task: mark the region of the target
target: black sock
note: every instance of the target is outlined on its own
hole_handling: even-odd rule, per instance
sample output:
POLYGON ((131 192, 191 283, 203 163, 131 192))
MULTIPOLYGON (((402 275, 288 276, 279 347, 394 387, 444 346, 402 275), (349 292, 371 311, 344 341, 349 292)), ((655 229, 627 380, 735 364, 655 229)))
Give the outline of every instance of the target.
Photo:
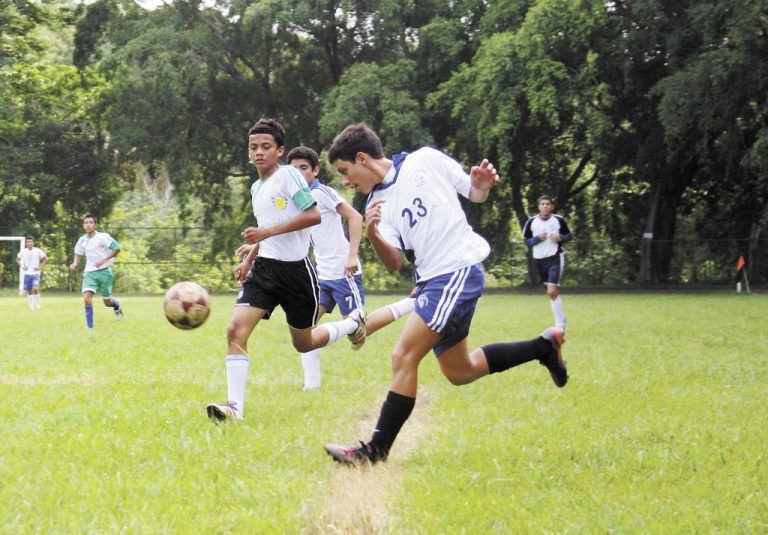
POLYGON ((408 397, 389 391, 387 397, 382 406, 379 418, 371 440, 369 444, 374 450, 375 454, 382 459, 386 458, 400 430, 405 422, 409 417, 415 405, 415 397, 408 397))
POLYGON ((525 341, 506 343, 494 343, 482 346, 489 368, 489 373, 496 373, 504 371, 512 367, 546 356, 551 349, 551 344, 540 336, 531 340, 525 341))

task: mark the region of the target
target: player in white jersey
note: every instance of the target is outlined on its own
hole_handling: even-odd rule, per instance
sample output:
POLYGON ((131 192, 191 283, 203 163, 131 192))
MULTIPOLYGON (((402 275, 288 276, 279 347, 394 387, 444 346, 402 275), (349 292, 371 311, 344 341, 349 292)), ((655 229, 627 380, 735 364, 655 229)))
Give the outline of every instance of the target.
POLYGON ((553 198, 547 195, 542 195, 538 200, 539 214, 528 219, 523 228, 522 235, 526 244, 532 248, 535 268, 546 287, 555 320, 555 325, 565 332, 566 326, 566 319, 559 290, 560 283, 565 264, 565 255, 562 249, 562 244, 570 240, 573 236, 564 218, 552 212, 555 206, 553 198))
POLYGON ((484 274, 481 263, 490 252, 486 241, 472 230, 458 200, 457 193, 476 203, 484 202, 490 190, 499 180, 494 166, 486 160, 466 173, 458 162, 436 149, 422 148, 411 154, 401 154, 389 159, 384 157, 382 145, 377 135, 364 124, 350 125, 336 137, 327 158, 358 192, 370 194, 365 215, 367 236, 383 264, 390 269, 399 269, 404 253, 412 258, 417 272, 416 301, 415 313, 409 316, 392 357, 393 378, 371 440, 356 447, 326 444, 325 448, 335 461, 350 464, 375 462, 386 459, 398 433, 414 408, 418 381, 418 365, 430 350, 434 350, 443 374, 452 384, 461 385, 470 383, 490 373, 500 372, 532 360, 538 360, 547 367, 556 386, 565 386, 568 376, 561 352, 562 330, 552 327, 534 339, 517 342, 488 344, 470 352, 466 340, 477 301, 484 289, 484 274))
POLYGON ((23 289, 27 293, 28 305, 30 309, 40 308, 40 286, 42 271, 49 260, 47 256, 43 250, 35 246, 35 242, 33 236, 26 236, 25 241, 25 248, 18 253, 16 261, 20 268, 20 275, 23 279, 23 289))
MULTIPOLYGON (((289 152, 286 160, 300 172, 307 182, 321 214, 321 224, 311 227, 311 241, 314 253, 320 288, 320 317, 326 313, 332 312, 338 303, 342 317, 348 316, 353 310, 364 307, 365 297, 362 281, 362 269, 358 255, 362 232, 362 216, 333 188, 320 182, 318 176, 320 171, 319 158, 315 151, 307 147, 296 147, 289 152), (349 238, 345 235, 343 221, 347 222, 349 238)), ((366 322, 365 336, 394 321, 403 315, 413 310, 413 298, 405 298, 373 312, 366 322)), ((320 388, 321 377, 320 368, 320 348, 301 355, 304 372, 304 390, 320 388)), ((354 350, 360 349, 365 338, 357 340, 350 336, 354 350)))
POLYGON ((241 235, 249 245, 237 250, 246 257, 233 270, 235 277, 242 285, 227 332, 227 354, 225 358, 228 389, 228 402, 207 404, 206 411, 210 418, 219 421, 243 418, 245 390, 249 364, 247 349, 248 340, 256 325, 263 319, 268 320, 276 306, 283 307, 294 347, 300 352, 306 352, 333 343, 342 337, 365 329, 365 315, 362 309, 355 310, 345 319, 315 327, 319 311, 319 292, 315 270, 309 259, 310 227, 320 222, 320 213, 305 180, 294 167, 278 164, 284 152, 285 131, 276 119, 259 119, 248 132, 248 157, 257 170, 259 178, 251 187, 251 200, 258 227, 247 227, 241 235))
POLYGON ((120 302, 112 296, 114 277, 111 267, 120 251, 120 245, 107 233, 97 231, 98 221, 95 215, 88 213, 83 220, 83 227, 86 233, 77 242, 74 249, 74 259, 70 266, 70 271, 74 272, 77 268, 81 258, 85 255, 86 260, 81 291, 84 298, 86 326, 91 331, 94 326, 94 321, 92 300, 95 292, 101 296, 105 305, 114 309, 115 319, 120 321, 123 316, 123 309, 120 302))

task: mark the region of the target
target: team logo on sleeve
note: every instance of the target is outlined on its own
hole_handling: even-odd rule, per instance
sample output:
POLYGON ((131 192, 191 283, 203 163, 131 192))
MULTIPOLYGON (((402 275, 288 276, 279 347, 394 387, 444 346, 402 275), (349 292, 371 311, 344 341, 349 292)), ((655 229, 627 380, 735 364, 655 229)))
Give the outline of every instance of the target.
POLYGON ((283 197, 273 197, 272 199, 273 205, 277 208, 282 210, 286 208, 287 204, 287 199, 283 197))

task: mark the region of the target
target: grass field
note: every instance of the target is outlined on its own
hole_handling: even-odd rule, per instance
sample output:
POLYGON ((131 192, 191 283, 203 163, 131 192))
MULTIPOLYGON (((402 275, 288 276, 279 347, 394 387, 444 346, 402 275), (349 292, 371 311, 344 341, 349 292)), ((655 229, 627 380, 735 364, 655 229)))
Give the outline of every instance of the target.
MULTIPOLYGON (((323 352, 323 389, 303 393, 300 359, 290 344, 282 313, 258 326, 250 345, 251 365, 244 421, 216 426, 205 417, 205 403, 225 399, 224 336, 234 296, 215 296, 211 319, 195 332, 176 331, 162 317, 161 297, 124 297, 126 319, 116 323, 109 308, 95 307, 96 331, 86 333, 80 297, 44 295, 42 310, 28 311, 25 298, 0 297, 0 415, 3 425, 0 447, 0 525, 4 533, 443 533, 765 533, 768 529, 768 321, 768 296, 724 294, 678 295, 567 295, 563 296, 570 327, 565 352, 572 380, 562 391, 554 387, 545 369, 534 362, 460 388, 449 385, 429 356, 420 367, 420 398, 387 463, 359 470, 333 464, 321 444, 368 439, 389 383, 389 354, 400 328, 396 325, 372 336, 360 352, 352 352, 345 339, 323 352)), ((552 314, 543 295, 489 295, 480 300, 469 345, 533 337, 550 323, 552 314)), ((369 297, 369 310, 393 297, 369 297)))

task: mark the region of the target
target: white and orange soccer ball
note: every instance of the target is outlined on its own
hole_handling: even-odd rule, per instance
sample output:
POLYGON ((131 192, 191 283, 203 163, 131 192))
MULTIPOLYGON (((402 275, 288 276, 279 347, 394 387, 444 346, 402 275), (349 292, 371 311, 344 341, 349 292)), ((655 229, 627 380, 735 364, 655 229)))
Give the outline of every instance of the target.
POLYGON ((208 293, 203 287, 196 283, 187 281, 174 284, 166 293, 164 299, 164 310, 167 320, 175 327, 185 330, 195 329, 204 323, 210 314, 210 298, 208 293))

